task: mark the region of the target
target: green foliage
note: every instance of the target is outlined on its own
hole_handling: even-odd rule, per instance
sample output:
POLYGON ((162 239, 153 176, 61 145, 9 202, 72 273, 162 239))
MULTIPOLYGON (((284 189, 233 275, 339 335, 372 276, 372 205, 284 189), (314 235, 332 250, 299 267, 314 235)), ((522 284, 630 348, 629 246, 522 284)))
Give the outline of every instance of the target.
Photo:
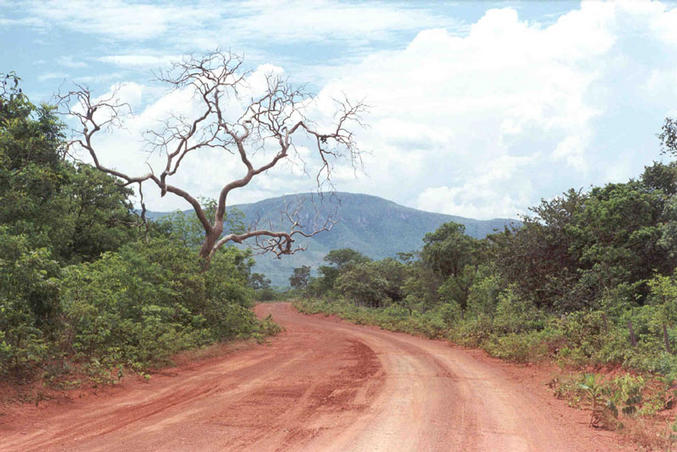
POLYGON ((316 299, 295 300, 294 306, 302 312, 311 314, 316 313, 334 314, 355 323, 377 325, 385 329, 421 335, 431 338, 442 338, 448 326, 444 317, 445 312, 437 311, 430 311, 422 314, 416 311, 412 311, 400 305, 393 304, 381 309, 377 309, 364 306, 356 306, 353 302, 338 301, 332 302, 316 299))
POLYGON ((551 201, 545 201, 532 210, 535 216, 525 218, 523 228, 492 237, 498 270, 507 282, 514 283, 519 294, 534 301, 538 306, 556 312, 569 312, 581 309, 600 307, 598 303, 609 292, 622 285, 633 288, 633 297, 642 303, 648 291, 643 283, 655 274, 670 274, 676 265, 673 235, 676 230, 671 195, 677 191, 675 165, 655 163, 647 168, 639 181, 595 187, 585 194, 572 190, 551 201))
POLYGON ((666 201, 663 214, 663 223, 659 225, 661 236, 657 244, 662 248, 663 248, 671 260, 677 259, 677 195, 672 194, 666 201))
POLYGON ((444 224, 434 232, 426 234, 423 239, 425 244, 421 253, 422 261, 434 271, 444 278, 451 276, 458 276, 465 266, 473 263, 475 248, 477 247, 476 240, 464 234, 465 228, 463 225, 452 222, 444 224))
POLYGON ((677 156, 677 122, 674 118, 666 117, 663 125, 661 131, 658 136, 661 142, 662 146, 662 152, 676 156, 677 156))
POLYGON ((354 265, 348 270, 340 274, 335 283, 336 289, 350 299, 359 305, 377 307, 387 305, 390 300, 387 294, 388 286, 388 281, 380 271, 374 271, 372 264, 368 263, 354 265))
POLYGON ((440 301, 440 296, 445 296, 439 292, 440 286, 440 277, 431 269, 420 261, 414 261, 409 264, 402 283, 401 289, 404 296, 403 304, 410 308, 425 311, 429 309, 433 309, 440 301))
POLYGON ((468 308, 468 299, 470 294, 470 290, 478 276, 478 267, 471 265, 466 265, 458 275, 450 275, 442 284, 438 289, 438 293, 441 301, 448 303, 454 303, 464 310, 468 308))
POLYGON ((349 248, 341 248, 343 249, 332 250, 324 257, 324 261, 328 262, 340 271, 350 266, 369 262, 371 260, 359 252, 349 248))
MULTIPOLYGON (((138 372, 167 362, 174 352, 219 341, 242 337, 262 338, 280 329, 269 319, 259 323, 251 310, 253 291, 249 284, 252 261, 250 253, 227 247, 215 255, 208 270, 204 270, 194 249, 195 219, 178 215, 160 225, 153 225, 140 241, 140 225, 129 200, 132 191, 116 183, 114 179, 85 164, 74 164, 64 157, 63 126, 56 118, 52 106, 34 106, 20 90, 18 77, 11 74, 0 82, 0 378, 21 382, 43 374, 45 381, 65 387, 71 384, 62 378, 75 369, 83 371, 96 383, 113 383, 123 376, 123 366, 138 372)), ((231 211, 228 217, 228 229, 243 228, 237 212, 231 211)), ((213 201, 206 200, 207 210, 215 208, 213 201)))
POLYGON ((271 280, 265 277, 265 275, 258 273, 252 273, 249 278, 249 285, 254 291, 254 299, 257 301, 268 301, 281 300, 286 298, 287 294, 271 287, 271 280))
POLYGON ((279 291, 271 287, 255 290, 254 299, 259 302, 276 301, 283 300, 288 298, 287 292, 283 291, 279 291))
POLYGON ((648 191, 641 183, 632 181, 626 184, 610 184, 604 187, 593 188, 585 208, 577 216, 577 223, 570 232, 574 241, 571 247, 580 255, 579 265, 581 277, 579 283, 593 298, 597 298, 607 289, 612 288, 622 283, 628 283, 649 279, 654 272, 672 272, 675 262, 668 258, 663 247, 658 244, 662 232, 659 223, 664 207, 662 194, 648 191))
POLYGON ((249 278, 249 286, 255 290, 258 290, 270 288, 271 283, 270 279, 266 278, 264 274, 258 273, 252 273, 249 278))
POLYGON ((121 245, 135 239, 137 232, 137 220, 128 201, 131 191, 116 184, 114 179, 99 172, 87 165, 76 165, 65 159, 63 126, 55 115, 53 107, 32 105, 13 83, 11 88, 0 91, 0 102, 4 106, 0 111, 0 210, 0 224, 5 225, 10 233, 30 237, 31 246, 37 248, 49 248, 54 258, 64 263, 87 261, 97 258, 102 252, 118 249, 121 245))
POLYGON ((181 350, 246 335, 256 329, 257 322, 249 308, 252 294, 245 284, 248 276, 248 266, 242 264, 246 257, 243 252, 230 248, 215 256, 208 272, 202 272, 198 257, 184 247, 166 239, 155 239, 147 243, 136 243, 125 246, 117 253, 107 253, 99 260, 66 268, 61 286, 67 343, 62 345, 78 359, 95 358, 105 366, 121 362, 136 369, 166 363, 171 355, 181 350))
POLYGON ((467 310, 475 317, 487 316, 491 317, 498 303, 502 283, 499 277, 493 273, 489 267, 484 266, 479 268, 476 275, 473 284, 468 288, 467 310))
POLYGON ((341 273, 351 269, 355 266, 369 262, 371 260, 355 250, 348 248, 344 248, 330 251, 322 260, 331 264, 318 267, 318 271, 322 276, 317 281, 314 286, 315 292, 319 294, 329 292, 335 288, 336 281, 341 273))
POLYGON ((58 328, 58 290, 55 280, 59 275, 59 266, 51 257, 50 251, 44 248, 30 249, 28 237, 9 234, 6 227, 0 225, 0 376, 8 376, 21 380, 28 378, 37 366, 46 359, 48 352, 48 340, 58 328))
POLYGON ((548 356, 547 349, 547 332, 535 331, 531 331, 524 333, 508 333, 504 335, 493 335, 490 340, 485 342, 485 348, 490 355, 510 361, 524 363, 541 361, 548 356))
POLYGON ((590 410, 591 415, 590 420, 591 425, 609 429, 620 429, 623 425, 620 421, 624 418, 652 415, 667 408, 672 398, 670 391, 672 382, 666 385, 656 385, 656 379, 649 380, 643 376, 624 373, 617 376, 611 376, 593 373, 574 373, 572 376, 554 380, 552 385, 557 397, 568 400, 570 405, 590 410))
POLYGON ((94 260, 104 252, 117 250, 123 245, 138 238, 138 217, 133 213, 132 206, 128 199, 132 191, 119 185, 110 177, 88 165, 68 166, 68 182, 63 188, 63 196, 69 200, 67 210, 60 215, 67 215, 72 226, 69 232, 71 238, 63 246, 58 248, 63 260, 74 263, 94 260))
POLYGON ((611 399, 605 396, 609 391, 599 383, 595 374, 587 374, 583 376, 583 382, 579 383, 579 387, 582 391, 584 395, 584 401, 591 413, 590 422, 590 426, 600 427, 600 426, 612 429, 614 424, 613 420, 618 417, 618 411, 616 406, 611 399))
POLYGON ((654 162, 653 165, 646 167, 641 177, 641 180, 646 187, 652 191, 659 191, 664 195, 671 196, 677 193, 677 162, 671 162, 667 164, 662 164, 658 162, 654 162))
POLYGON ((567 306, 578 302, 579 297, 573 290, 576 280, 577 256, 570 253, 570 240, 568 232, 576 214, 584 204, 586 196, 575 190, 571 190, 550 201, 542 201, 540 205, 531 209, 534 215, 523 219, 523 225, 520 229, 507 230, 503 233, 490 238, 496 258, 496 268, 504 280, 514 284, 520 296, 532 299, 538 307, 551 308, 558 304, 567 306))
MULTIPOLYGON (((199 248, 203 243, 205 236, 205 230, 194 211, 182 211, 178 210, 168 215, 163 217, 157 222, 160 229, 167 232, 168 236, 189 248, 199 248)), ((244 213, 236 208, 230 208, 224 218, 224 231, 227 233, 241 233, 245 232, 244 217, 244 213)), ((204 212, 208 218, 214 218, 216 210, 216 199, 201 198, 200 201, 203 207, 204 212)))
POLYGON ((303 265, 305 266, 299 267, 294 269, 293 273, 290 277, 289 280, 291 287, 298 290, 302 290, 306 288, 310 279, 310 275, 311 267, 303 265))

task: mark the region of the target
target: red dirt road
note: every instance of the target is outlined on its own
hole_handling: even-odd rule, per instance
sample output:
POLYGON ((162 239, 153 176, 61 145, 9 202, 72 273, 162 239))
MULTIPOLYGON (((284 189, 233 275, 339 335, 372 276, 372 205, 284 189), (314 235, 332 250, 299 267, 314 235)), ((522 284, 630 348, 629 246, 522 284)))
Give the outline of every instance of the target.
POLYGON ((149 383, 132 382, 99 395, 66 402, 49 402, 38 408, 25 406, 0 416, 0 450, 138 451, 147 450, 230 450, 487 451, 612 451, 621 449, 613 434, 588 428, 585 413, 568 408, 548 394, 541 383, 536 384, 528 369, 515 367, 439 342, 297 313, 288 303, 258 305, 259 315, 270 313, 287 330, 267 343, 154 376, 149 383))

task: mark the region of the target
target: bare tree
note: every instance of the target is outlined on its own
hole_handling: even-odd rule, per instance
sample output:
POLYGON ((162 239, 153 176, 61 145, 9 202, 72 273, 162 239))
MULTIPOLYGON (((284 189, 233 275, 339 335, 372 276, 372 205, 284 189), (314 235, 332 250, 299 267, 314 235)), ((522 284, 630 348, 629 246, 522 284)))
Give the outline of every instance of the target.
POLYGON ((261 228, 250 228, 247 232, 223 234, 228 197, 233 190, 247 186, 252 180, 290 157, 300 158, 295 145, 300 142, 311 144, 320 166, 315 177, 319 188, 331 177, 332 164, 338 159, 347 160, 354 166, 360 163, 360 154, 350 127, 361 124, 360 114, 366 109, 362 102, 352 103, 346 99, 336 102, 336 109, 331 126, 320 127, 305 115, 311 97, 278 76, 267 74, 263 93, 243 101, 241 94, 247 86, 246 74, 242 69, 242 59, 229 53, 217 51, 201 57, 188 57, 158 75, 157 79, 176 89, 191 89, 200 106, 197 114, 190 118, 173 115, 165 120, 159 128, 148 132, 146 142, 149 152, 160 152, 165 166, 158 174, 151 168, 144 175, 133 175, 105 166, 97 149, 96 135, 103 130, 122 126, 121 118, 129 108, 113 94, 107 98, 94 98, 87 87, 80 85, 60 97, 61 103, 78 124, 69 147, 79 147, 88 153, 96 168, 119 179, 122 185, 137 185, 142 199, 144 185, 148 183, 157 187, 163 197, 167 192, 181 197, 191 205, 204 230, 204 240, 199 253, 208 263, 214 253, 227 242, 240 243, 249 238, 255 238, 259 249, 278 255, 291 254, 302 248, 294 246, 296 236, 311 236, 328 227, 307 231, 291 217, 290 230, 283 231, 261 228), (239 178, 225 182, 218 195, 214 216, 210 218, 196 197, 169 181, 180 170, 181 164, 193 154, 209 149, 223 150, 240 161, 244 174, 239 178), (238 114, 231 114, 234 103, 240 106, 238 114), (252 155, 257 155, 262 162, 254 165, 252 155))

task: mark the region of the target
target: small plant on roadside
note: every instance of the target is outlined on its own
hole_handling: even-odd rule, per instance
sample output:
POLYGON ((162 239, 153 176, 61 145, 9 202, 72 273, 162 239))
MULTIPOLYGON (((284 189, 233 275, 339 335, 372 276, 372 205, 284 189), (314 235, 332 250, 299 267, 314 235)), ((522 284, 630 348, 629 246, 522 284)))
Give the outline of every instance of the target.
POLYGON ((110 366, 104 364, 96 358, 92 358, 89 363, 85 367, 85 371, 87 372, 88 376, 93 383, 95 387, 101 385, 101 386, 118 384, 124 375, 123 367, 122 365, 110 366))
POLYGON ((622 406, 621 410, 624 415, 631 416, 637 413, 643 401, 642 392, 645 386, 645 380, 640 376, 633 376, 629 374, 624 374, 612 380, 609 385, 612 399, 617 406, 622 406))
POLYGON ((599 427, 613 429, 618 428, 618 410, 615 404, 608 396, 606 388, 599 382, 595 374, 586 374, 579 386, 584 391, 584 401, 591 412, 590 425, 594 427, 599 427))

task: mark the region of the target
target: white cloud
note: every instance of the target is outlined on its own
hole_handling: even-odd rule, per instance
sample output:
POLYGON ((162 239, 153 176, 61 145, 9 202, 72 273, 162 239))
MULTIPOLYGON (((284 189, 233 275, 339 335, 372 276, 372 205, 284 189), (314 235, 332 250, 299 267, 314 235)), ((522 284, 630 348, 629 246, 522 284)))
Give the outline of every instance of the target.
POLYGON ((655 23, 670 22, 677 30, 677 17, 652 4, 589 2, 547 26, 521 21, 513 9, 490 10, 471 28, 467 36, 457 36, 443 29, 423 30, 404 50, 378 53, 345 70, 325 87, 321 95, 331 96, 344 91, 375 106, 367 120, 372 127, 360 136, 363 144, 373 151, 366 164, 370 179, 340 185, 350 191, 366 191, 425 208, 453 214, 479 217, 514 216, 537 202, 540 197, 551 197, 570 187, 606 182, 604 163, 621 157, 628 160, 622 167, 627 178, 634 175, 656 155, 640 155, 623 142, 598 146, 606 138, 596 130, 601 123, 614 125, 608 133, 644 135, 650 143, 666 107, 677 101, 677 85, 671 84, 677 65, 677 50, 660 56, 671 64, 660 69, 644 63, 642 52, 665 52, 666 47, 645 46, 632 50, 638 43, 624 34, 629 22, 636 28, 632 32, 649 36, 663 45, 663 34, 653 32, 655 23), (651 130, 641 130, 627 118, 642 117, 653 103, 663 105, 651 130), (660 91, 660 96, 650 101, 640 96, 646 85, 660 91), (618 101, 630 97, 633 101, 621 106, 618 101))
POLYGON ((539 159, 539 154, 528 157, 513 157, 505 155, 487 163, 480 174, 476 177, 456 186, 440 186, 427 188, 417 197, 417 207, 423 210, 451 213, 474 218, 485 219, 500 217, 510 218, 523 208, 524 203, 530 201, 530 195, 533 188, 528 176, 528 167, 539 159), (495 189, 506 184, 512 185, 510 191, 499 192, 495 189))
POLYGON ((44 26, 44 21, 38 18, 32 17, 28 17, 14 18, 4 17, 0 16, 0 27, 18 27, 25 26, 38 28, 44 26))
POLYGON ((94 83, 109 83, 116 80, 122 80, 125 74, 121 72, 105 72, 100 74, 91 75, 79 76, 73 79, 74 82, 79 83, 87 84, 94 83))
POLYGON ((586 170, 588 166, 585 158, 585 154, 587 142, 584 138, 579 135, 569 135, 557 144, 552 154, 553 158, 557 161, 564 161, 565 163, 579 171, 586 170))
POLYGON ((61 72, 50 72, 42 74, 38 77, 39 82, 40 81, 44 81, 58 79, 66 80, 68 78, 68 74, 61 72))
MULTIPOLYGON (((569 188, 631 177, 658 155, 654 136, 664 116, 677 106, 677 10, 658 3, 624 2, 586 2, 549 24, 526 22, 511 8, 490 10, 463 33, 458 33, 454 20, 435 17, 425 10, 390 4, 287 3, 274 10, 265 2, 241 3, 236 17, 225 17, 207 3, 184 6, 192 9, 185 24, 213 19, 196 16, 197 8, 213 8, 218 26, 199 34, 205 45, 229 29, 234 40, 249 36, 253 40, 312 42, 324 38, 360 48, 360 36, 367 40, 384 39, 396 31, 423 29, 405 48, 372 53, 355 64, 333 67, 308 114, 324 118, 331 106, 330 99, 347 94, 354 99, 365 98, 372 111, 364 117, 370 128, 356 132, 364 154, 365 171, 357 179, 350 165, 339 165, 333 175, 338 189, 375 194, 424 209, 482 218, 517 215, 542 197, 549 198, 569 188)), ((194 114, 195 103, 185 92, 176 91, 158 96, 149 87, 129 86, 127 96, 143 108, 130 124, 130 135, 110 135, 104 145, 111 160, 143 170, 145 156, 131 134, 154 126, 171 112, 194 114)), ((211 197, 230 178, 240 175, 241 166, 228 155, 206 152, 186 164, 177 184, 211 197)), ((303 164, 276 168, 241 195, 243 200, 312 188, 312 180, 302 176, 303 164)), ((150 19, 149 37, 171 32, 175 5, 162 5, 150 19)), ((161 63, 161 54, 129 53, 105 57, 112 63, 129 66, 161 63)), ((250 78, 251 89, 257 90, 264 72, 282 73, 280 66, 262 65, 250 78)), ((182 206, 175 199, 146 196, 154 210, 182 206)), ((181 24, 172 39, 188 43, 192 37, 181 33, 181 24)), ((300 147, 303 157, 313 154, 300 147)), ((101 26, 106 18, 97 16, 101 26)))
POLYGON ((62 66, 69 68, 80 68, 87 67, 87 63, 80 61, 74 60, 73 56, 68 55, 70 56, 62 56, 57 59, 57 63, 62 66))
POLYGON ((444 212, 476 219, 509 218, 515 218, 515 212, 519 211, 521 206, 517 205, 512 197, 508 193, 501 194, 498 198, 493 191, 485 191, 479 194, 473 185, 466 185, 459 187, 451 187, 443 186, 426 188, 417 198, 417 208, 425 211, 438 212, 444 212), (496 209, 496 205, 500 205, 501 209, 496 209))
MULTIPOLYGON (((203 114, 205 106, 190 88, 184 88, 160 91, 158 87, 129 82, 114 85, 97 99, 107 99, 114 97, 120 103, 128 104, 132 111, 128 115, 126 109, 122 110, 122 127, 103 131, 95 136, 94 145, 101 164, 132 176, 144 175, 151 169, 156 174, 161 173, 166 162, 163 149, 155 149, 148 144, 148 130, 162 131, 166 125, 171 126, 178 125, 177 118, 185 118, 189 121, 203 114)), ((222 149, 204 148, 190 154, 182 161, 179 171, 168 179, 169 183, 182 188, 195 196, 216 198, 225 184, 244 175, 247 170, 236 154, 222 149)), ((301 139, 298 143, 298 157, 288 159, 258 178, 245 190, 234 190, 231 202, 247 202, 258 196, 262 197, 279 195, 280 191, 311 191, 314 187, 310 174, 317 161, 301 139)), ((231 93, 223 97, 221 105, 225 120, 233 120, 241 116, 250 99, 261 94, 266 87, 265 74, 274 74, 284 78, 283 69, 272 65, 263 65, 246 77, 245 83, 239 88, 237 97, 231 93)), ((182 199, 170 194, 161 199, 158 188, 147 182, 144 192, 145 203, 154 210, 170 210, 190 207, 182 199)), ((256 168, 266 162, 280 149, 264 146, 250 150, 249 159, 256 168)), ((106 111, 100 110, 95 118, 100 123, 107 119, 106 111)), ((89 162, 89 156, 81 150, 78 157, 89 162)))
POLYGON ((110 36, 122 41, 131 41, 147 39, 163 35, 173 27, 185 22, 200 21, 202 17, 206 17, 208 11, 203 9, 172 5, 156 5, 145 3, 128 2, 121 0, 115 0, 104 2, 93 2, 86 0, 38 0, 30 3, 28 8, 32 16, 41 20, 41 26, 46 27, 60 25, 82 33, 110 36))
POLYGON ((301 41, 314 41, 318 42, 337 41, 349 46, 359 46, 368 40, 387 40, 395 33, 429 27, 440 26, 462 28, 462 24, 452 18, 435 13, 434 8, 419 7, 405 3, 369 2, 371 3, 293 0, 275 2, 265 1, 223 1, 178 2, 153 4, 121 0, 95 3, 87 0, 37 0, 29 3, 29 10, 34 23, 42 27, 57 25, 81 32, 105 36, 120 41, 136 41, 163 37, 167 40, 185 47, 213 49, 218 44, 243 46, 255 41, 268 42, 297 43, 301 41))
POLYGON ((123 55, 110 55, 97 58, 98 61, 125 67, 137 68, 140 67, 166 67, 170 62, 181 59, 181 56, 164 55, 160 56, 145 54, 127 54, 123 55))
POLYGON ((423 27, 448 26, 460 26, 459 22, 449 17, 445 17, 427 9, 401 3, 373 2, 354 3, 344 2, 295 0, 280 2, 258 1, 242 2, 239 15, 234 17, 225 12, 224 28, 232 30, 241 37, 257 40, 267 40, 271 39, 284 42, 323 40, 353 41, 357 38, 361 40, 376 39, 386 39, 394 33, 407 30, 417 30, 423 27))

